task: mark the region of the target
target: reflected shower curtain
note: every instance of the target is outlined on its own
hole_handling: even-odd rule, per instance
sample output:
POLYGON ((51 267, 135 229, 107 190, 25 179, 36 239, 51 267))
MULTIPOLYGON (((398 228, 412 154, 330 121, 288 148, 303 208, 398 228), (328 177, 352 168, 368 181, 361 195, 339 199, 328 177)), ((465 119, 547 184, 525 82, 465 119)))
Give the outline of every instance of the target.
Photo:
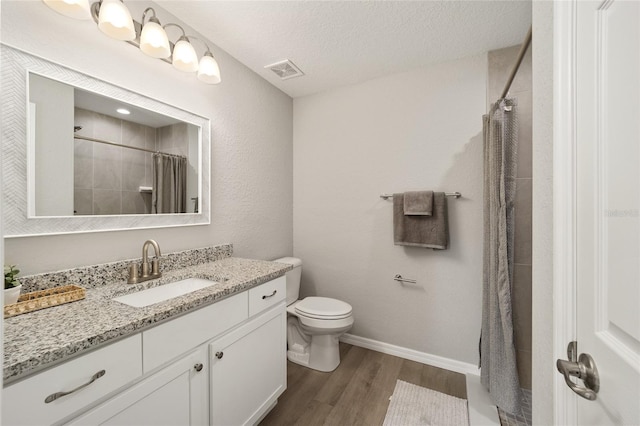
POLYGON ((186 157, 156 153, 153 156, 153 179, 152 202, 152 213, 186 213, 186 180, 187 162, 186 157))
POLYGON ((512 316, 511 285, 513 276, 514 208, 517 148, 517 134, 516 103, 515 99, 502 99, 491 106, 489 114, 483 116, 484 144, 484 239, 483 262, 483 302, 482 325, 480 350, 481 382, 488 390, 495 404, 509 413, 520 412, 521 396, 517 371, 512 316))

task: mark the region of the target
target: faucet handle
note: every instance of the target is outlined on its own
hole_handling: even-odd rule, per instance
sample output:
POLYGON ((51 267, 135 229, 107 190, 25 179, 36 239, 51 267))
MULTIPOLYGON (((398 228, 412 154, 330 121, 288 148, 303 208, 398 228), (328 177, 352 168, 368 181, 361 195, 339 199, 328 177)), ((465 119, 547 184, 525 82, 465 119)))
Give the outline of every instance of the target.
POLYGON ((160 275, 159 268, 159 259, 157 258, 153 258, 151 264, 152 264, 152 268, 151 275, 155 276, 159 276, 160 275))
POLYGON ((134 284, 138 282, 138 276, 139 278, 138 270, 138 266, 135 262, 130 265, 129 266, 129 272, 128 283, 130 284, 134 284))

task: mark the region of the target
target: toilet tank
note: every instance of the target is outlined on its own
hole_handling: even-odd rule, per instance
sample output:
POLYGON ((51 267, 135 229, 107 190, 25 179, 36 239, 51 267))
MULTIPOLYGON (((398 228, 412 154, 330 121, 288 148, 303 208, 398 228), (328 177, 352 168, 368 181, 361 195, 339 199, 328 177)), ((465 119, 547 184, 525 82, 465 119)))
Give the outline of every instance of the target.
POLYGON ((286 257, 273 260, 276 262, 288 264, 293 265, 293 269, 287 272, 286 273, 286 287, 287 291, 286 298, 286 304, 289 305, 297 300, 298 300, 300 287, 302 261, 300 259, 291 257, 286 257))

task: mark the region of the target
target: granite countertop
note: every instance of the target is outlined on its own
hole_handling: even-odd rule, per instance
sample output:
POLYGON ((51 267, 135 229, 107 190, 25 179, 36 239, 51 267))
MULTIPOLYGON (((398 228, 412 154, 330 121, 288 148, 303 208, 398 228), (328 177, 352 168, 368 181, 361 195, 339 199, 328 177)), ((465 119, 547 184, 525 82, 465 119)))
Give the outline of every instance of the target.
POLYGON ((114 340, 154 326, 163 321, 218 301, 283 275, 286 271, 293 269, 291 265, 273 262, 229 257, 220 260, 165 272, 161 278, 133 285, 122 281, 86 290, 86 298, 79 301, 5 319, 4 324, 4 384, 8 383, 114 340), (114 297, 191 277, 210 279, 220 283, 197 291, 143 308, 136 308, 111 300, 114 297))

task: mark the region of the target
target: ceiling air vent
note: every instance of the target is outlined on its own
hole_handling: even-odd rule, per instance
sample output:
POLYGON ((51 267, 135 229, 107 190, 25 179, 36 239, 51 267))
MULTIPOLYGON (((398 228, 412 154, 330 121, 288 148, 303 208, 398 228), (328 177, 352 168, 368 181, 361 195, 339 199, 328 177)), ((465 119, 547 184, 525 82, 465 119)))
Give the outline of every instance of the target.
POLYGON ((275 73, 281 80, 285 80, 305 75, 294 63, 287 59, 270 65, 265 66, 264 68, 269 69, 275 73))

